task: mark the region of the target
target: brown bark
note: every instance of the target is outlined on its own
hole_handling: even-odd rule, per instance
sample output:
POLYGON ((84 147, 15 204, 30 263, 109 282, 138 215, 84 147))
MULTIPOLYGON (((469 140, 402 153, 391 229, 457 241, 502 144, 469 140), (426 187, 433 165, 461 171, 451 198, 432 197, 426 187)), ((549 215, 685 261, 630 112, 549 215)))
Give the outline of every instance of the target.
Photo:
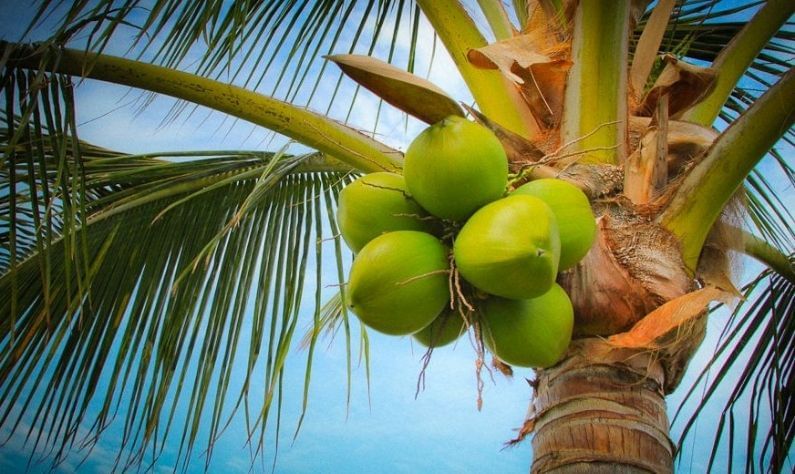
POLYGON ((648 473, 672 472, 674 448, 668 434, 668 425, 664 397, 664 370, 658 359, 651 352, 614 348, 599 339, 581 339, 573 343, 565 359, 554 367, 538 371, 536 392, 531 411, 535 434, 533 440, 534 459, 531 473, 648 473))

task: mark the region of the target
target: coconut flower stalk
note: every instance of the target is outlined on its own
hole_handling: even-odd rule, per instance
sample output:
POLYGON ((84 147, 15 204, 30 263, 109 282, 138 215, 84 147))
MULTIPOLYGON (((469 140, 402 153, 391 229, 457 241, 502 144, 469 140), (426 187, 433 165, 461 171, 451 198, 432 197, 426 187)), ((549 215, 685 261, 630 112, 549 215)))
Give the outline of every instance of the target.
MULTIPOLYGON (((244 18, 274 18, 262 35, 267 46, 278 40, 273 32, 288 15, 276 3, 244 9, 235 1, 227 24, 196 25, 156 54, 158 64, 103 54, 103 48, 129 10, 121 9, 110 18, 77 5, 50 41, 34 45, 3 43, 0 54, 6 103, 2 213, 10 224, 4 233, 2 326, 0 406, 4 425, 21 397, 21 387, 43 390, 26 363, 59 364, 52 397, 42 402, 43 418, 60 420, 60 427, 41 442, 68 451, 94 392, 93 383, 72 381, 73 370, 94 382, 105 363, 121 368, 143 353, 124 438, 135 465, 147 447, 165 439, 176 405, 167 406, 169 388, 182 385, 196 338, 205 337, 181 450, 190 454, 199 424, 209 422, 213 439, 220 433, 233 353, 243 327, 244 286, 261 277, 243 400, 260 353, 269 354, 262 410, 253 417, 249 437, 259 432, 260 449, 293 338, 312 239, 319 259, 324 222, 334 235, 340 298, 326 307, 316 292, 307 373, 321 329, 340 324, 350 341, 349 312, 371 303, 369 287, 392 276, 376 267, 382 259, 366 244, 400 240, 348 228, 385 225, 435 249, 432 260, 419 274, 406 267, 397 285, 362 318, 397 335, 449 324, 444 343, 470 330, 482 369, 484 350, 499 351, 499 333, 516 339, 515 327, 487 321, 493 314, 518 313, 524 327, 563 332, 574 338, 566 348, 549 339, 543 357, 512 350, 508 361, 536 367, 530 410, 517 441, 532 435, 533 472, 672 472, 676 454, 666 403, 703 338, 711 303, 733 301, 739 294, 726 269, 728 248, 753 256, 779 274, 780 294, 792 294, 791 233, 772 224, 775 215, 760 213, 759 194, 749 193, 749 210, 765 235, 754 235, 730 225, 734 208, 742 207, 744 182, 759 190, 758 165, 780 138, 790 136, 795 114, 795 79, 786 61, 775 56, 792 50, 771 41, 795 9, 791 2, 770 0, 723 47, 688 35, 678 22, 700 13, 666 0, 647 13, 647 1, 516 1, 510 13, 502 1, 416 1, 411 18, 430 24, 470 91, 475 104, 461 104, 436 85, 413 74, 414 49, 406 71, 371 56, 344 54, 328 26, 319 42, 330 40, 328 61, 382 100, 437 129, 453 128, 488 134, 502 167, 495 179, 471 166, 446 173, 433 167, 465 153, 470 143, 446 143, 453 152, 430 164, 410 150, 406 156, 372 137, 304 107, 248 89, 252 76, 234 86, 212 78, 224 54, 236 55, 234 39, 211 36, 244 18), (172 96, 269 128, 318 152, 305 155, 216 152, 209 159, 186 164, 102 150, 77 139, 70 84, 63 76, 86 77, 172 96), (585 235, 589 244, 559 267, 562 237, 533 252, 548 270, 542 293, 554 287, 554 298, 519 303, 527 294, 484 286, 505 271, 499 264, 482 284, 475 276, 493 255, 482 255, 482 235, 495 240, 491 254, 507 254, 489 219, 515 214, 510 230, 518 242, 533 213, 513 212, 505 202, 544 208, 544 227, 585 235), (455 190, 466 197, 488 178, 488 198, 453 212, 438 204, 434 176, 467 176, 469 188, 455 190), (379 319, 406 294, 443 296, 422 303, 421 323, 404 327, 379 319), (749 67, 766 70, 767 90, 746 107, 731 94, 749 67), (354 295, 346 294, 341 235, 370 263, 355 263, 354 295), (212 38, 195 74, 177 68, 193 41, 204 34, 212 38), (385 201, 396 211, 379 222, 356 210, 356 200, 385 201), (195 221, 207 205, 213 208, 194 243, 177 239, 175 229, 195 221), (539 324, 524 313, 548 304, 562 317, 555 325, 539 324), (68 48, 71 38, 89 24, 102 31, 82 50, 68 48), (214 369, 222 372, 209 421, 202 414, 214 369), (149 225, 141 242, 124 242, 117 237, 143 221, 149 225), (196 313, 212 300, 208 331, 199 335, 196 313), (557 225, 555 214, 588 219, 588 226, 557 225), (539 197, 501 197, 512 193, 560 199, 564 208, 535 203, 539 197), (225 278, 211 291, 204 275, 240 275, 240 283, 225 278), (115 270, 114 255, 136 270, 128 276, 115 270), (144 322, 138 326, 119 323, 127 310, 144 322), (81 349, 59 353, 50 338, 81 349), (728 127, 709 128, 722 111, 728 127), (753 63, 760 55, 783 71, 753 63), (377 173, 351 184, 351 173, 377 173), (145 384, 148 369, 160 375, 152 385, 145 384), (269 333, 263 333, 269 308, 274 308, 269 333), (484 291, 508 298, 481 301, 484 291), (120 356, 108 349, 121 339, 120 356), (543 187, 544 178, 565 184, 543 187), (471 7, 486 20, 472 20, 471 7), (160 275, 170 275, 166 293, 160 275), (219 363, 218 346, 227 351, 219 363)), ((129 377, 115 375, 94 424, 98 437, 129 377)), ((357 9, 340 4, 314 6, 315 26, 324 18, 352 18, 357 9)), ((771 468, 780 468, 793 439, 775 431, 771 468)), ((382 20, 388 9, 365 2, 362 26, 371 11, 382 20)), ((522 290, 533 277, 517 269, 514 286, 522 290)), ((155 8, 144 29, 155 28, 161 11, 155 8)), ((529 244, 512 246, 520 264, 529 244)), ((420 340, 433 348, 436 335, 423 334, 420 340)), ((289 90, 300 86, 307 74, 295 76, 289 90)), ((288 56, 303 65, 305 53, 288 56)))

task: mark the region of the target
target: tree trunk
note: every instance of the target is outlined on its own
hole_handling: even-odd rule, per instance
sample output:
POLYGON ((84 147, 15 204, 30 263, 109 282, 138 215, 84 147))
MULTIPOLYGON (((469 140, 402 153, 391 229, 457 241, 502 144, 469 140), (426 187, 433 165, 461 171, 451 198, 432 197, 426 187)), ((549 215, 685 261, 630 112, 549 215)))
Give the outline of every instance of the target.
POLYGON ((659 473, 672 472, 674 448, 668 434, 668 423, 664 398, 664 370, 657 357, 651 352, 613 348, 601 340, 592 338, 574 341, 565 359, 554 367, 538 371, 535 396, 531 409, 535 435, 532 442, 534 453, 532 473, 659 473))

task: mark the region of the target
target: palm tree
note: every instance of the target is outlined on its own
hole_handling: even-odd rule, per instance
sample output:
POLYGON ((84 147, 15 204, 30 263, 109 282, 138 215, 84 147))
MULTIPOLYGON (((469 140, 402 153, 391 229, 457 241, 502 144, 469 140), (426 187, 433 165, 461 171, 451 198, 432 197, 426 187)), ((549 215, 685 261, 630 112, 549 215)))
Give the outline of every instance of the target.
POLYGON ((429 124, 451 115, 469 115, 497 134, 509 156, 513 184, 550 175, 574 183, 586 193, 598 218, 598 240, 582 263, 558 277, 575 305, 575 338, 562 362, 536 372, 533 402, 521 436, 533 433, 533 472, 664 472, 673 470, 676 455, 665 404, 703 336, 710 304, 744 298, 735 309, 716 355, 688 391, 676 418, 680 443, 716 393, 729 391, 712 445, 710 466, 722 449, 745 460, 745 469, 784 470, 795 431, 792 394, 795 277, 791 215, 775 190, 794 183, 792 165, 772 147, 778 142, 791 152, 795 86, 791 68, 793 32, 786 26, 795 6, 784 0, 726 5, 718 1, 629 1, 479 0, 465 6, 456 1, 156 2, 42 2, 31 24, 52 31, 48 40, 33 44, 3 43, 0 64, 4 97, 0 276, 0 424, 18 430, 25 415, 40 429, 34 443, 53 450, 57 461, 82 443, 95 444, 122 403, 126 407, 120 465, 137 465, 162 452, 168 433, 179 432, 181 457, 191 452, 200 426, 209 426, 208 458, 228 419, 224 407, 245 410, 248 432, 260 452, 273 405, 280 406, 287 351, 300 336, 298 317, 304 287, 315 281, 313 330, 307 335, 306 399, 315 345, 323 328, 342 329, 350 348, 352 319, 338 298, 322 301, 321 240, 334 238, 339 288, 344 291, 344 259, 334 215, 339 190, 360 173, 402 170, 402 153, 328 115, 344 80, 330 64, 390 104, 429 124), (306 153, 215 150, 136 156, 95 146, 78 138, 73 77, 82 76, 176 97, 175 115, 201 105, 269 129, 305 146, 306 153), (429 22, 475 100, 464 106, 414 73, 420 57, 435 50, 418 46, 419 28, 429 22), (753 257, 765 266, 749 285, 738 290, 732 282, 730 254, 753 257), (136 32, 125 58, 104 53, 131 26, 136 32), (739 435, 734 409, 749 401, 747 434, 739 435), (392 65, 400 37, 409 37, 406 64, 392 65), (231 380, 235 353, 247 361, 244 381, 231 380), (252 405, 254 378, 265 386, 261 406, 252 405), (184 427, 172 423, 178 405, 188 409, 184 427), (265 95, 257 92, 276 75, 275 86, 265 95), (100 410, 89 410, 92 398, 102 401, 100 410), (327 105, 326 114, 307 108, 327 105), (365 49, 366 55, 339 54, 365 49))

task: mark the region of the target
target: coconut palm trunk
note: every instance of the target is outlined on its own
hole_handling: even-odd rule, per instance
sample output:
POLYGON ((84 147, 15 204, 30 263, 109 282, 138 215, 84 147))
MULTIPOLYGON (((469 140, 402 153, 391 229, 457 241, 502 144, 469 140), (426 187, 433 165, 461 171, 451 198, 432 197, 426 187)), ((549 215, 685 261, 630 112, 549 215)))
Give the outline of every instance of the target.
POLYGON ((687 308, 691 296, 698 294, 670 232, 658 225, 639 221, 631 206, 611 204, 601 215, 596 243, 578 266, 560 275, 559 281, 571 297, 575 308, 575 331, 579 331, 563 359, 554 366, 537 370, 533 384, 534 396, 524 430, 533 432, 533 472, 672 472, 676 447, 670 436, 665 397, 678 385, 690 357, 704 336, 705 324, 703 301, 687 308), (683 317, 678 326, 669 320, 673 313, 683 317), (661 306, 659 301, 674 301, 661 306), (642 320, 652 324, 644 328, 642 320), (628 326, 635 329, 623 333, 628 326))
POLYGON ((536 392, 532 407, 534 419, 534 435, 532 440, 533 460, 531 472, 578 473, 584 472, 620 473, 673 472, 674 445, 668 434, 669 424, 663 390, 664 371, 660 362, 645 352, 622 351, 620 355, 595 355, 599 340, 583 340, 574 344, 564 361, 551 368, 538 371, 534 385, 536 392))
MULTIPOLYGON (((734 405, 746 395, 769 394, 769 409, 785 414, 764 433, 755 431, 762 403, 753 404, 746 457, 770 460, 770 470, 783 470, 795 434, 791 387, 795 302, 791 217, 758 166, 766 156, 792 184, 793 167, 771 148, 782 138, 792 145, 795 110, 795 76, 786 55, 792 53, 792 33, 784 27, 795 8, 790 0, 771 0, 746 13, 745 24, 726 21, 711 9, 721 2, 656 2, 628 0, 515 0, 511 11, 502 0, 462 3, 455 0, 316 2, 157 2, 155 7, 100 1, 74 3, 48 41, 32 44, 0 43, 0 76, 4 98, 0 244, 0 426, 17 430, 26 415, 40 432, 31 451, 45 445, 59 462, 75 446, 78 429, 90 425, 86 446, 96 442, 121 404, 127 405, 118 467, 134 466, 160 455, 171 431, 180 431, 179 457, 186 466, 201 426, 209 426, 208 459, 227 422, 227 406, 245 413, 249 440, 261 455, 271 407, 281 408, 283 374, 297 331, 305 283, 314 275, 313 321, 304 343, 308 351, 301 421, 306 410, 314 349, 322 330, 343 328, 351 370, 351 318, 346 307, 345 255, 335 214, 341 189, 357 175, 384 171, 402 175, 403 153, 329 115, 344 76, 340 75, 325 114, 312 110, 332 64, 385 102, 429 126, 453 115, 474 121, 497 137, 508 159, 507 196, 526 182, 547 178, 562 180, 582 191, 596 219, 595 242, 580 262, 556 275, 573 308, 573 337, 564 355, 556 363, 535 367, 531 406, 520 437, 532 436, 532 472, 672 472, 677 452, 665 399, 679 384, 706 331, 710 305, 746 298, 734 315, 766 330, 761 338, 728 323, 729 342, 715 352, 737 360, 751 340, 759 340, 732 393, 715 435, 709 465, 713 464, 734 405), (101 148, 79 140, 72 77, 85 77, 165 95, 270 129, 311 149, 303 155, 277 151, 190 151, 138 156, 101 148), (475 102, 464 104, 414 72, 420 28, 429 26, 447 51, 475 102), (146 12, 133 48, 149 42, 136 60, 106 54, 104 49, 141 10, 146 12), (376 19, 370 54, 391 14, 396 16, 387 61, 352 53, 370 20, 376 19), (735 288, 729 251, 755 258, 766 268, 747 288, 735 288), (406 68, 392 65, 402 18, 412 40, 406 68), (322 281, 322 241, 333 240, 337 282, 322 281), (269 96, 258 91, 276 58, 286 61, 269 96), (239 393, 229 389, 238 350, 247 368, 239 393), (260 409, 248 406, 253 377, 264 378, 260 409), (281 27, 299 28, 296 43, 285 53, 281 27), (324 304, 320 287, 338 286, 339 294, 324 304), (763 277, 770 279, 768 297, 753 296, 763 277), (172 423, 181 402, 188 414, 182 427, 172 423), (342 48, 341 30, 352 26, 352 43, 342 48), (314 80, 306 95, 310 108, 298 100, 298 91, 314 80), (191 53, 200 40, 207 50, 197 62, 191 53), (98 394, 98 379, 109 370, 113 373, 98 394), (94 414, 88 405, 98 398, 102 402, 94 414), (743 90, 741 80, 757 82, 743 90)), ((452 305, 478 305, 489 297, 459 282, 453 257, 447 273, 452 305)), ((483 318, 475 307, 463 315, 476 346, 478 374, 485 363, 483 318)), ((464 222, 437 221, 446 244, 452 244, 464 222)), ((723 373, 704 389, 706 404, 723 381, 723 373)), ((362 327, 362 353, 373 350, 362 327)), ((687 436, 696 414, 680 429, 687 436)))

